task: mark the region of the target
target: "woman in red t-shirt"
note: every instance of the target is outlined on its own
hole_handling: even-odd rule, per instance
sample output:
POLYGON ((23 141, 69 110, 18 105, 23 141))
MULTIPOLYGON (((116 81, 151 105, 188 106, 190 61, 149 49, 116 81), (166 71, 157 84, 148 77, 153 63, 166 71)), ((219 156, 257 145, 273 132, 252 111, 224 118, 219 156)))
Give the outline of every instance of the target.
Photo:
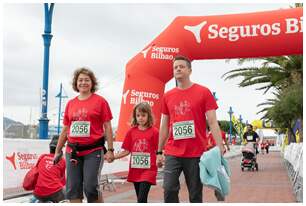
POLYGON ((156 153, 158 146, 158 131, 153 125, 153 120, 151 108, 148 103, 143 102, 138 104, 134 107, 132 121, 131 125, 132 127, 127 133, 122 145, 123 151, 115 155, 115 159, 119 159, 131 154, 128 177, 127 181, 134 183, 138 203, 146 203, 147 201, 149 191, 151 186, 156 184, 157 169, 156 162, 156 153))
POLYGON ((105 158, 109 163, 113 161, 114 157, 113 152, 113 142, 111 122, 112 114, 108 102, 101 96, 95 93, 98 88, 97 80, 93 72, 86 68, 79 68, 74 73, 72 84, 73 89, 80 94, 68 102, 64 113, 63 128, 59 138, 54 159, 56 165, 58 155, 60 156, 62 148, 67 140, 68 142, 66 150, 67 186, 66 184, 67 198, 73 203, 81 203, 83 198, 83 192, 86 196, 88 203, 96 203, 103 202, 102 194, 98 185, 102 167, 105 158), (108 149, 105 155, 103 150, 104 144, 104 137, 106 137, 108 149))

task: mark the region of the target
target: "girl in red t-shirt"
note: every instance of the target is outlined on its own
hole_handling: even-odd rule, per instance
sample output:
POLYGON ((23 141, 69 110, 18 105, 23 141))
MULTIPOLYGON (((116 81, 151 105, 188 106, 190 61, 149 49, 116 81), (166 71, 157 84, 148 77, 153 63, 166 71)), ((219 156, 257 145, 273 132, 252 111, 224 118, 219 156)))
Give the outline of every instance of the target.
POLYGON ((138 104, 134 107, 131 128, 127 133, 122 145, 123 151, 115 155, 115 159, 119 159, 131 154, 130 160, 129 171, 127 181, 134 183, 138 203, 146 203, 147 201, 149 191, 151 186, 156 184, 157 169, 156 162, 156 154, 158 146, 158 131, 153 125, 153 118, 151 108, 148 103, 143 102, 138 104))

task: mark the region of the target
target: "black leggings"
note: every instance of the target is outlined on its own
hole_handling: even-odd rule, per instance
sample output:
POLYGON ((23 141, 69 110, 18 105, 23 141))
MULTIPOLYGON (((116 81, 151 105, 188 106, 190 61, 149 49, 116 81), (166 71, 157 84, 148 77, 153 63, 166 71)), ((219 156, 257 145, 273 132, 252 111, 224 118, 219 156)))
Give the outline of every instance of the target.
POLYGON ((147 182, 134 182, 134 185, 137 197, 137 202, 140 203, 147 203, 148 194, 151 186, 151 183, 147 182))

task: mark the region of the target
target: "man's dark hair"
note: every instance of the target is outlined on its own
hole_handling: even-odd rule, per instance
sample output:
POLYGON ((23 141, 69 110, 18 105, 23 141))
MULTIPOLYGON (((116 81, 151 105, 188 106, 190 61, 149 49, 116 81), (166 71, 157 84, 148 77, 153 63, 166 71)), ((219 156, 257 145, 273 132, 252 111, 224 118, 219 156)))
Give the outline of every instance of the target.
POLYGON ((49 145, 49 149, 50 153, 54 154, 56 149, 57 144, 59 137, 59 135, 54 135, 51 140, 49 145))
POLYGON ((188 68, 191 68, 191 63, 190 59, 182 55, 178 55, 173 58, 173 62, 177 60, 184 60, 186 63, 188 68))
POLYGON ((55 154, 56 147, 50 146, 49 148, 50 154, 55 154))
POLYGON ((253 130, 253 128, 252 124, 247 124, 247 126, 251 127, 253 130))

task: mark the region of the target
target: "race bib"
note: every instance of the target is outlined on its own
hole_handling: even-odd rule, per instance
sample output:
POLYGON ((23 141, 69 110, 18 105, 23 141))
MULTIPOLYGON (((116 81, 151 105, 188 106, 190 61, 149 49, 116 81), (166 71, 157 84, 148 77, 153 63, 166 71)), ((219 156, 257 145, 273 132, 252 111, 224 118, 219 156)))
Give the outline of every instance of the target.
POLYGON ((248 135, 247 138, 247 140, 251 141, 252 139, 253 141, 253 136, 252 135, 248 135))
POLYGON ((147 169, 151 168, 150 159, 150 153, 134 152, 132 152, 131 159, 131 168, 134 168, 147 169))
POLYGON ((73 137, 89 137, 90 135, 90 122, 88 121, 73 121, 70 127, 70 136, 73 137))
POLYGON ((185 121, 177 122, 173 124, 173 134, 174 140, 187 139, 191 138, 195 138, 195 132, 194 121, 192 120, 188 121, 185 121))

